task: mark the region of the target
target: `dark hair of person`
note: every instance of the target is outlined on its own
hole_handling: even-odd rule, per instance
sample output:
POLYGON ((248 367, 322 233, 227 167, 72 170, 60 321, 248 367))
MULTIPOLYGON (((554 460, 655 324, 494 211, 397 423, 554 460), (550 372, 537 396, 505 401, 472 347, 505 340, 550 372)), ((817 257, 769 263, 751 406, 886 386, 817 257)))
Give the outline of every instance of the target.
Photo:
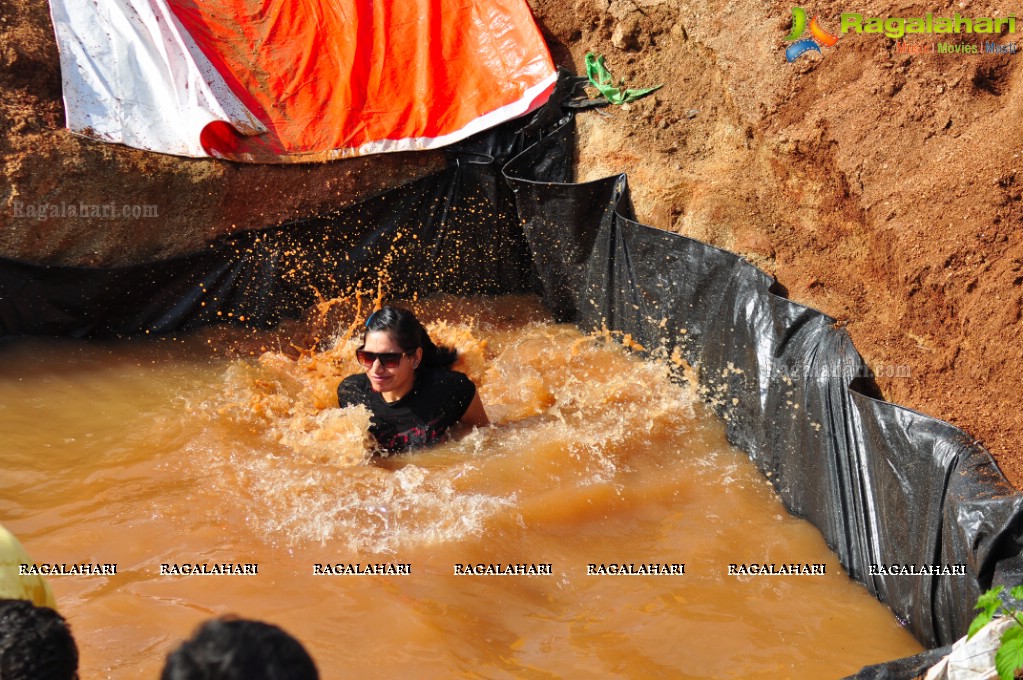
POLYGON ((78 649, 66 620, 52 608, 37 606, 28 600, 0 599, 0 677, 4 680, 73 680, 78 677, 78 649))
POLYGON ((319 680, 318 671, 313 660, 303 646, 292 636, 277 626, 257 621, 231 617, 208 620, 198 627, 191 637, 167 656, 160 680, 319 680))
POLYGON ((412 312, 406 309, 392 306, 384 306, 372 314, 366 322, 367 333, 371 331, 387 331, 390 336, 404 351, 409 352, 421 347, 423 351, 421 365, 431 368, 447 368, 453 364, 457 356, 457 350, 444 346, 437 346, 430 338, 425 328, 412 312))

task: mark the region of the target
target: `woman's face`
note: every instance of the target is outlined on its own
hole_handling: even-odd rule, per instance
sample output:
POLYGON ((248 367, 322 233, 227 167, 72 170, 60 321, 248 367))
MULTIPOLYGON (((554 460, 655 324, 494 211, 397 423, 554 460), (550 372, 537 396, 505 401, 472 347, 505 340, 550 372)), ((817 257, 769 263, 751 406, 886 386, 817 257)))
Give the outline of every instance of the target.
MULTIPOLYGON (((414 382, 414 371, 422 356, 422 349, 420 348, 410 355, 403 355, 398 365, 392 368, 384 367, 378 359, 366 371, 373 390, 384 394, 391 401, 401 398, 412 389, 414 382)), ((405 352, 391 337, 387 331, 371 331, 366 334, 364 349, 369 352, 378 353, 400 353, 405 352)))

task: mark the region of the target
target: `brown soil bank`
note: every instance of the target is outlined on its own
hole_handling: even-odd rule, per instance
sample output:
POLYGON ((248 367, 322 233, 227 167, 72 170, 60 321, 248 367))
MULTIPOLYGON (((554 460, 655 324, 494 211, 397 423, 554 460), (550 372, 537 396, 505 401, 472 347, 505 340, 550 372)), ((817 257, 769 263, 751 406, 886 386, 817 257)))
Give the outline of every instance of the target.
MULTIPOLYGON (((1023 487, 1023 465, 1020 367, 1023 363, 1023 135, 1023 54, 899 54, 896 41, 880 35, 843 34, 837 45, 787 63, 784 56, 793 3, 756 0, 613 0, 530 0, 559 62, 582 72, 586 51, 604 54, 613 73, 631 87, 665 84, 657 93, 604 116, 591 112, 581 118, 580 180, 626 171, 639 220, 738 252, 779 279, 792 298, 830 314, 847 327, 887 399, 954 423, 984 443, 1016 486, 1023 487)), ((877 17, 952 16, 1006 16, 1018 7, 1006 2, 855 3, 819 0, 804 7, 836 34, 842 11, 877 17)), ((1015 35, 911 36, 910 41, 930 47, 937 42, 1023 44, 1023 19, 1018 19, 1015 35)))
MULTIPOLYGON (((530 0, 559 64, 581 73, 586 51, 604 54, 613 73, 631 86, 665 84, 655 95, 618 109, 581 115, 579 180, 627 171, 639 220, 741 253, 779 279, 793 298, 828 313, 847 326, 887 398, 964 428, 991 450, 1012 482, 1023 488, 1023 458, 1014 433, 1021 429, 1019 365, 1023 359, 1023 221, 1022 54, 900 54, 896 41, 882 36, 844 34, 837 45, 788 64, 784 57, 792 4, 757 0, 530 0)), ((257 167, 165 157, 81 140, 62 130, 59 71, 46 4, 41 0, 0 0, 0 146, 3 180, 0 184, 0 254, 36 261, 94 263, 134 261, 185 251, 219 233, 269 224, 322 209, 425 173, 440 162, 436 154, 389 156, 301 167, 257 167), (119 202, 160 205, 160 219, 39 222, 11 217, 13 201, 105 203, 115 194, 119 202)), ((1006 16, 1010 3, 884 3, 866 0, 857 5, 820 0, 806 8, 835 33, 841 12, 856 11, 868 16, 1006 16)), ((948 43, 1014 43, 1023 32, 1023 18, 1014 36, 952 35, 948 43)), ((910 41, 931 46, 944 38, 917 35, 910 41)))
POLYGON ((343 163, 290 166, 260 166, 167 156, 83 139, 65 130, 59 58, 46 0, 0 0, 0 255, 32 262, 86 265, 115 265, 141 262, 193 251, 214 237, 239 230, 258 228, 323 212, 411 180, 444 166, 443 153, 407 153, 357 159, 343 163), (66 216, 73 208, 76 216, 35 219, 36 214, 53 206, 66 216), (141 215, 139 219, 108 218, 127 207, 141 215), (83 207, 90 217, 78 217, 83 207))

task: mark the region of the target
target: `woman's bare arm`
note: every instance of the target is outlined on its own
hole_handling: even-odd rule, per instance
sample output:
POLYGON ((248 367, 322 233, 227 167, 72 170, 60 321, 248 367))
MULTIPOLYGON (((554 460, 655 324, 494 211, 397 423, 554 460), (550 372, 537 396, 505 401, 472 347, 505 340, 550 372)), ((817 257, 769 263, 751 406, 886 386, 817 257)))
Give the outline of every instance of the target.
POLYGON ((459 422, 468 426, 483 427, 489 425, 490 422, 477 390, 472 401, 463 415, 459 422))

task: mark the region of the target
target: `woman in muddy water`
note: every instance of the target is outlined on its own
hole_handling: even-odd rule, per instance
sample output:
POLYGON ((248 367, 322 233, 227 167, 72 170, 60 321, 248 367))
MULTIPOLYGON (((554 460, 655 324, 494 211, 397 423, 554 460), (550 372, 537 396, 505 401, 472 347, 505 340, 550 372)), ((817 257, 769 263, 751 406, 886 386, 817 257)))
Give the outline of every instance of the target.
POLYGON ((344 378, 337 388, 339 407, 362 404, 371 411, 370 431, 380 446, 389 452, 399 452, 440 442, 455 423, 480 427, 488 425, 489 420, 475 385, 465 374, 450 369, 457 355, 456 350, 435 345, 420 322, 410 310, 385 305, 368 317, 363 345, 356 352, 357 360, 367 371, 344 378))

